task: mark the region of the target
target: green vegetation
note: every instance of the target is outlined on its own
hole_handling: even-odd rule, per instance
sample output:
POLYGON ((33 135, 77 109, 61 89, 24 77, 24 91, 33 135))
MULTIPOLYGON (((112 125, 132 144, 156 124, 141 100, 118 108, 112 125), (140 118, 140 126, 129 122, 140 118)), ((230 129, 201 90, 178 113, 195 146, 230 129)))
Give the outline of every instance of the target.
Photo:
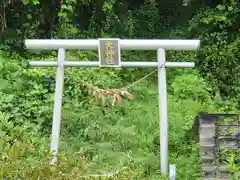
MULTIPOLYGON (((237 112, 240 105, 239 70, 240 56, 240 20, 239 5, 234 1, 219 2, 203 0, 181 1, 172 1, 164 0, 160 2, 153 0, 130 1, 124 0, 109 1, 103 0, 84 0, 48 1, 29 0, 17 1, 1 1, 0 20, 1 43, 0 50, 0 177, 36 179, 67 179, 78 179, 82 176, 90 174, 101 174, 107 171, 113 171, 122 170, 116 179, 127 177, 131 179, 159 179, 159 127, 157 79, 155 74, 128 89, 130 95, 112 106, 110 97, 104 96, 106 103, 99 102, 95 97, 96 90, 88 86, 89 84, 102 89, 121 88, 134 82, 154 70, 151 69, 106 69, 74 68, 66 70, 63 109, 59 162, 56 166, 48 166, 51 159, 49 151, 52 117, 55 68, 30 69, 27 65, 27 59, 56 59, 56 52, 30 52, 24 49, 23 43, 25 38, 87 38, 108 37, 131 38, 165 38, 178 39, 197 38, 204 40, 199 53, 169 51, 167 55, 169 60, 178 61, 196 61, 199 66, 194 69, 168 69, 169 147, 169 162, 177 165, 177 179, 189 180, 198 179, 200 175, 199 152, 198 142, 194 139, 196 132, 192 129, 194 118, 199 111, 216 112, 237 112)), ((155 61, 157 52, 122 51, 122 60, 150 60, 155 61)), ((97 58, 97 52, 81 51, 68 51, 68 60, 91 60, 97 58)), ((239 167, 232 163, 230 170, 234 173, 239 171, 239 167)))

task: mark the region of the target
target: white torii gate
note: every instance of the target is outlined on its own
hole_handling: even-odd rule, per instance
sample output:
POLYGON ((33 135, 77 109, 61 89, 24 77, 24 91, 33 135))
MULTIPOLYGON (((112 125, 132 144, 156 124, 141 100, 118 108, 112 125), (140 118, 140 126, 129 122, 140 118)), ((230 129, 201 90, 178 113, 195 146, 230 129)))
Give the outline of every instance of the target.
POLYGON ((27 49, 50 50, 58 50, 58 54, 57 61, 30 61, 30 66, 37 67, 57 67, 54 103, 53 120, 52 126, 51 147, 54 157, 54 161, 56 161, 56 155, 58 151, 59 143, 62 103, 64 80, 64 67, 103 67, 142 68, 158 67, 158 80, 159 102, 160 124, 160 169, 162 174, 166 175, 168 172, 168 133, 167 98, 166 75, 166 71, 165 67, 170 68, 192 68, 196 65, 191 62, 166 62, 165 50, 184 50, 188 51, 197 50, 200 46, 200 40, 161 40, 153 39, 155 40, 145 39, 123 39, 109 38, 107 39, 84 39, 76 40, 78 39, 70 40, 55 39, 47 40, 43 39, 39 40, 25 40, 25 45, 27 49), (157 62, 121 62, 120 49, 135 50, 157 50, 157 62), (99 61, 67 61, 66 56, 66 49, 72 49, 99 50, 99 61))

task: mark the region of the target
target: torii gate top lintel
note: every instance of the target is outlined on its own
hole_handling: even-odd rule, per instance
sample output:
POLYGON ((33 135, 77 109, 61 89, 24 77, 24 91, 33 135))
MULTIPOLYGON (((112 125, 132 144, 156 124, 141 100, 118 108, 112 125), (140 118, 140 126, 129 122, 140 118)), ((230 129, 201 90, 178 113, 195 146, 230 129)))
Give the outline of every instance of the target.
MULTIPOLYGON (((163 39, 165 40, 153 39, 119 39, 119 44, 121 48, 121 49, 142 50, 156 50, 160 48, 167 50, 179 50, 190 51, 197 50, 200 46, 200 40, 171 40, 163 39)), ((71 49, 78 49, 93 50, 97 50, 99 42, 100 37, 99 39, 37 39, 25 40, 25 45, 27 49, 50 50, 48 49, 55 50, 60 48, 71 49)), ((116 38, 101 38, 104 39, 118 39, 116 38)))

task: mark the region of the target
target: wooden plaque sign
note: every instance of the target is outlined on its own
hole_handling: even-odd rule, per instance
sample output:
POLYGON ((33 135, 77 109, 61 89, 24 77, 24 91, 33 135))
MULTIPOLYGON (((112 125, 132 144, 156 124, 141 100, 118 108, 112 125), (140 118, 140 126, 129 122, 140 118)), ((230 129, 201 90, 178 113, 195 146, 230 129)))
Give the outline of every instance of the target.
POLYGON ((120 50, 119 39, 114 38, 108 39, 109 38, 105 39, 98 39, 99 41, 98 47, 99 55, 99 59, 100 67, 120 67, 121 65, 120 54, 120 50))

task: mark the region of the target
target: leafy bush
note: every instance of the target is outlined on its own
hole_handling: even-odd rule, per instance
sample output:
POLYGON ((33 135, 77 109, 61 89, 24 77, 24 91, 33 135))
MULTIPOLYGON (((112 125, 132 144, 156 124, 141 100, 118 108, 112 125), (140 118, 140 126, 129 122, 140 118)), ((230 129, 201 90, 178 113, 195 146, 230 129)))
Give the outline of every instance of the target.
MULTIPOLYGON (((236 111, 235 105, 239 100, 238 76, 240 71, 238 67, 239 53, 239 9, 236 4, 232 2, 212 8, 205 8, 196 14, 187 25, 181 26, 176 30, 170 31, 175 24, 179 25, 180 20, 173 18, 172 14, 187 11, 181 18, 181 22, 186 22, 198 2, 188 2, 190 7, 181 7, 175 8, 176 2, 165 1, 166 6, 159 6, 159 2, 146 0, 137 2, 117 0, 113 2, 105 1, 51 1, 26 0, 22 1, 9 1, 0 3, 4 9, 0 13, 1 43, 0 48, 5 50, 0 55, 0 159, 1 177, 36 179, 70 179, 80 179, 82 175, 101 174, 107 171, 120 171, 115 179, 166 179, 166 177, 160 177, 159 166, 159 135, 158 94, 155 74, 127 90, 137 98, 128 100, 125 96, 124 101, 113 106, 109 103, 99 104, 94 96, 97 90, 125 87, 147 74, 151 70, 129 69, 66 69, 65 79, 60 147, 59 163, 53 166, 48 165, 52 157, 48 150, 51 130, 55 73, 55 68, 33 69, 28 68, 26 59, 35 59, 40 60, 47 59, 55 60, 56 51, 27 52, 22 50, 23 38, 86 38, 107 37, 134 38, 138 37, 151 38, 165 37, 182 39, 187 37, 198 38, 208 43, 202 45, 198 56, 193 52, 184 52, 168 51, 167 58, 173 61, 193 61, 198 57, 199 69, 168 69, 168 106, 169 140, 169 162, 177 165, 177 179, 196 179, 200 176, 199 171, 200 167, 198 143, 194 139, 195 132, 188 133, 192 129, 194 118, 199 111, 218 112, 236 111), (221 93, 217 98, 213 98, 214 92, 219 88, 221 93), (12 53, 15 49, 19 53, 12 53)), ((143 60, 156 61, 156 52, 143 51, 145 52, 122 51, 122 61, 131 60, 136 61, 143 60)), ((68 60, 93 60, 97 58, 97 52, 68 50, 68 60)), ((240 169, 231 163, 231 172, 234 173, 240 169)), ((111 101, 111 96, 103 96, 107 103, 111 101)), ((182 4, 181 0, 176 4, 182 4)))
POLYGON ((211 89, 209 88, 204 80, 204 79, 198 77, 198 76, 190 74, 191 75, 186 75, 178 76, 174 81, 172 85, 173 91, 176 98, 183 99, 190 99, 197 100, 202 102, 209 103, 211 102, 211 97, 209 91, 211 91, 211 89))
POLYGON ((190 37, 196 37, 202 40, 202 45, 198 57, 198 63, 200 67, 200 71, 208 82, 210 84, 215 88, 219 88, 222 97, 225 97, 225 99, 231 98, 239 104, 239 78, 240 72, 238 64, 240 63, 239 48, 240 47, 239 34, 240 11, 239 6, 236 1, 229 1, 225 4, 219 5, 215 8, 206 8, 202 9, 199 13, 190 20, 190 28, 189 26, 190 37))

